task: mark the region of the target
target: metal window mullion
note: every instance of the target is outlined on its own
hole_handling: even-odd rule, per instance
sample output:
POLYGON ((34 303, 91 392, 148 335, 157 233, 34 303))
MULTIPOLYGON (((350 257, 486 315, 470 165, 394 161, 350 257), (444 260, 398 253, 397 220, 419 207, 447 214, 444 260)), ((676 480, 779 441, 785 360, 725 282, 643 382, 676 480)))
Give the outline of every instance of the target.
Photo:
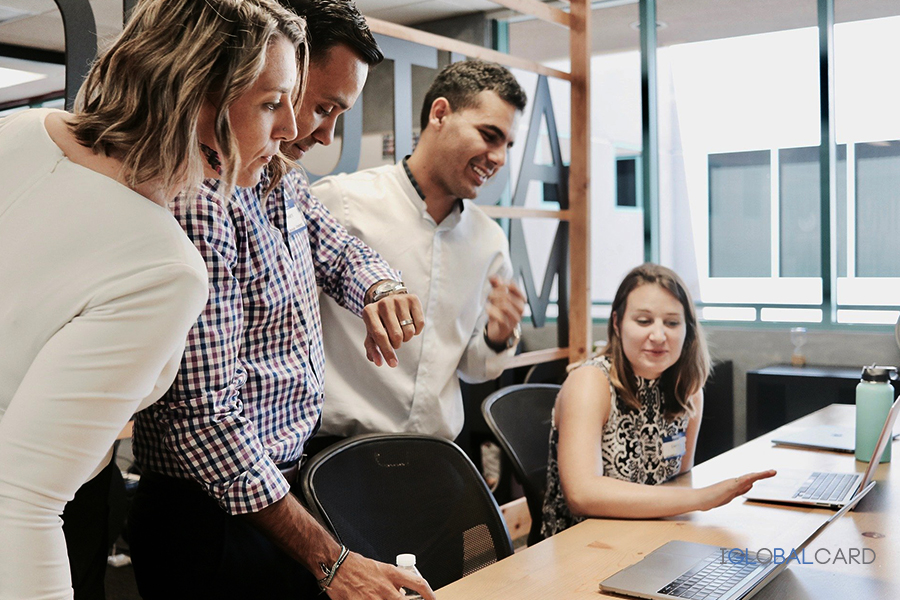
POLYGON ((832 242, 836 237, 836 224, 833 218, 836 206, 836 150, 834 142, 834 21, 834 0, 817 0, 818 14, 820 117, 821 136, 820 149, 820 179, 821 267, 823 323, 835 323, 836 319, 836 248, 832 242))
POLYGON ((771 148, 770 153, 770 219, 771 237, 770 241, 771 271, 771 277, 780 277, 780 264, 781 218, 780 207, 781 203, 780 184, 780 156, 777 148, 771 148))
POLYGON ((855 144, 849 141, 846 145, 846 209, 847 213, 846 218, 847 235, 846 246, 847 277, 852 278, 856 277, 856 189, 856 171, 855 144))
POLYGON ((644 257, 646 261, 658 263, 660 259, 659 188, 658 120, 657 69, 657 19, 656 0, 639 0, 640 22, 642 83, 642 179, 644 230, 644 257))

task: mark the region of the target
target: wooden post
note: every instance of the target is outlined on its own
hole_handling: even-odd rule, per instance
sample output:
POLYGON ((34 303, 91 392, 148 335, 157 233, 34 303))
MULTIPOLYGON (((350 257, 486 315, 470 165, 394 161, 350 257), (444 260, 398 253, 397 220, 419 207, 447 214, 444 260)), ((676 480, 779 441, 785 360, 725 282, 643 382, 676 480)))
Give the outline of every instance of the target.
POLYGON ((590 18, 591 12, 588 0, 572 0, 570 29, 571 91, 571 157, 569 177, 570 245, 570 270, 571 292, 569 302, 569 362, 584 360, 590 354, 592 342, 590 244, 590 147, 591 132, 590 111, 590 18))

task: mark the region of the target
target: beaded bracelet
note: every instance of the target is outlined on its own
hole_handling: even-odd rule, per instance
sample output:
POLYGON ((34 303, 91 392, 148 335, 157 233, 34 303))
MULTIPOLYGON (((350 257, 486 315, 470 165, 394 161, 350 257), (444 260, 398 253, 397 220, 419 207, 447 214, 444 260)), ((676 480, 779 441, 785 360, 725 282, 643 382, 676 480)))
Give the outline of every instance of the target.
POLYGON ((340 554, 338 558, 331 568, 329 568, 323 563, 319 563, 322 570, 325 575, 324 578, 317 580, 318 585, 322 593, 327 591, 335 576, 338 570, 349 554, 349 549, 342 544, 340 554))

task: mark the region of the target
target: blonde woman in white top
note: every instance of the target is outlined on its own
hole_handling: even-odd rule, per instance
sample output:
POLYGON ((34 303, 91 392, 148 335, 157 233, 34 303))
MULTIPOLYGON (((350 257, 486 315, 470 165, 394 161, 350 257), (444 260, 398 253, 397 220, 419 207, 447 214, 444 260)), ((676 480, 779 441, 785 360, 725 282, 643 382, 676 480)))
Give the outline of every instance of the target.
POLYGON ((187 332, 207 300, 206 270, 201 257, 166 208, 171 198, 215 172, 229 185, 253 185, 267 164, 277 176, 286 169, 277 153, 280 142, 296 137, 294 114, 306 65, 305 21, 268 0, 149 0, 140 3, 122 34, 94 64, 80 92, 75 112, 40 110, 20 112, 0 121, 0 520, 0 598, 73 598, 68 557, 59 515, 78 489, 107 464, 112 443, 132 414, 156 400, 169 386, 179 365, 187 332))

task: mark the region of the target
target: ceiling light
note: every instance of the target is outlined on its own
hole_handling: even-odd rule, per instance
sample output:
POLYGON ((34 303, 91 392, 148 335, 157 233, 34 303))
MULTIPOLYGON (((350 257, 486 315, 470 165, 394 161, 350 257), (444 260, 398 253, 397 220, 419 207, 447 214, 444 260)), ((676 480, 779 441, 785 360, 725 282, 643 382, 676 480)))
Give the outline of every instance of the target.
MULTIPOLYGON (((521 13, 515 10, 509 9, 501 9, 493 11, 488 11, 483 13, 489 18, 508 23, 517 23, 534 20, 538 18, 532 15, 521 13)), ((591 0, 589 9, 593 10, 611 8, 628 5, 638 4, 640 0, 591 0)), ((548 6, 569 13, 571 8, 568 0, 540 0, 548 6)))
POLYGON ((0 67, 0 88, 5 88, 30 82, 45 79, 48 75, 13 69, 0 67))

